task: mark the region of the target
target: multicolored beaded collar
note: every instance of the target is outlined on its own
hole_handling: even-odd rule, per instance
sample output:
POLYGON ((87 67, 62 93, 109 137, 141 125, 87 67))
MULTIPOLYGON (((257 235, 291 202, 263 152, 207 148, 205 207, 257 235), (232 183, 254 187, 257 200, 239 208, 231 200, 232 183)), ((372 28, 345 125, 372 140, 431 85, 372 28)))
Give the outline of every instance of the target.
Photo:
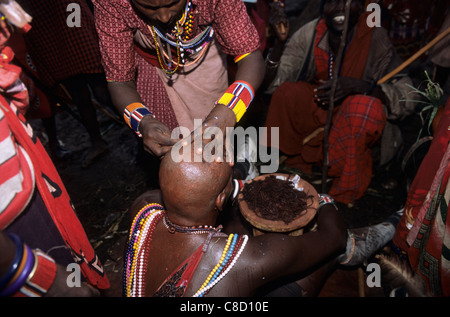
MULTIPOLYGON (((165 219, 165 225, 168 220, 165 216, 165 211, 164 207, 158 204, 148 204, 141 209, 136 216, 131 227, 127 246, 124 271, 123 294, 128 297, 143 297, 145 294, 145 277, 147 270, 147 261, 149 254, 149 246, 151 242, 154 230, 161 219, 165 219)), ((213 269, 199 289, 194 295, 194 297, 202 297, 206 294, 230 271, 237 261, 244 249, 248 240, 248 236, 244 235, 230 234, 228 238, 219 262, 213 269)), ((208 226, 185 227, 176 225, 169 222, 166 226, 176 231, 187 233, 198 232, 209 233, 205 245, 207 246, 212 236, 221 229, 208 226)), ((207 252, 204 248, 202 252, 207 252)))
POLYGON ((209 26, 194 38, 192 38, 194 31, 194 14, 191 1, 187 1, 185 10, 182 17, 177 22, 173 30, 169 33, 164 34, 154 26, 148 28, 154 40, 158 58, 161 67, 170 78, 180 67, 187 67, 198 61, 203 55, 206 49, 214 35, 213 27, 209 26), (192 54, 200 53, 192 62, 186 65, 185 60, 185 53, 192 54), (175 62, 172 56, 172 51, 171 47, 175 48, 177 57, 175 62), (162 43, 164 41, 167 45, 167 50, 162 43))

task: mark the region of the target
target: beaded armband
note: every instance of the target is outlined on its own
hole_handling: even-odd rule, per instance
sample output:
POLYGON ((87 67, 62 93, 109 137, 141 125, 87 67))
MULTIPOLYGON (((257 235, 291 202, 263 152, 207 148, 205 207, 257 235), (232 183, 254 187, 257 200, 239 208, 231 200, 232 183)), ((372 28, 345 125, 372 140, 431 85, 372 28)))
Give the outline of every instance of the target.
POLYGON ((338 208, 336 204, 334 199, 330 196, 326 194, 319 194, 319 208, 327 204, 332 204, 338 211, 338 208))
POLYGON ((234 57, 234 59, 233 59, 235 63, 237 63, 252 53, 247 53, 245 54, 239 55, 234 57))
POLYGON ((252 101, 254 97, 254 91, 250 84, 244 81, 236 81, 232 84, 231 84, 220 99, 216 101, 215 105, 219 104, 223 104, 229 108, 235 113, 237 122, 241 119, 244 114, 252 101))
POLYGON ((141 103, 132 103, 126 107, 124 111, 124 119, 125 121, 132 130, 140 137, 142 137, 141 133, 139 131, 139 125, 143 117, 149 115, 153 117, 155 116, 141 103))
POLYGON ((56 276, 56 265, 53 259, 48 256, 40 250, 33 250, 28 246, 15 234, 7 234, 15 244, 16 248, 16 253, 12 263, 9 269, 0 279, 0 296, 4 297, 8 296, 19 297, 40 297, 46 294, 53 283, 56 276))

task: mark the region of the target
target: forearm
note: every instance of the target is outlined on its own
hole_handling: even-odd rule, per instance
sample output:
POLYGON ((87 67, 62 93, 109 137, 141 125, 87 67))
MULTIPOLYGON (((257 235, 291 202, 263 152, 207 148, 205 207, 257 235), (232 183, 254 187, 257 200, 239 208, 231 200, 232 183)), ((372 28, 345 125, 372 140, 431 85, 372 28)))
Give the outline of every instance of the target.
POLYGON ((112 101, 115 107, 119 113, 123 113, 125 108, 129 105, 133 103, 143 103, 137 91, 136 83, 133 81, 129 81, 127 82, 108 82, 108 88, 112 101))
POLYGON ((274 79, 277 73, 283 51, 284 51, 284 47, 285 43, 280 42, 277 38, 273 47, 273 48, 268 54, 265 62, 266 72, 264 80, 264 86, 267 87, 274 79))
POLYGON ((298 241, 296 246, 297 250, 297 254, 302 254, 305 259, 297 259, 296 265, 304 270, 324 261, 327 261, 345 251, 347 239, 347 232, 345 224, 341 216, 333 205, 327 204, 320 208, 317 220, 317 231, 307 233, 302 236, 297 237, 298 241))
POLYGON ((288 274, 295 274, 303 272, 310 269, 320 263, 327 261, 345 251, 347 236, 347 231, 341 216, 339 215, 334 206, 328 204, 320 208, 317 223, 318 230, 298 236, 287 236, 283 234, 276 235, 266 234, 254 238, 255 243, 260 245, 259 250, 265 253, 272 252, 272 258, 277 258, 281 266, 272 266, 270 260, 264 265, 268 270, 270 266, 275 270, 270 273, 276 278, 288 274))
POLYGON ((213 117, 219 117, 224 123, 223 127, 230 127, 235 125, 240 119, 250 105, 254 97, 257 90, 260 86, 264 78, 265 73, 264 62, 261 52, 258 49, 247 56, 237 63, 238 69, 235 78, 235 82, 231 84, 222 96, 217 100, 216 105, 211 112, 207 119, 213 117), (216 107, 219 105, 223 105, 226 110, 219 109, 223 107, 216 107), (219 116, 215 113, 220 113, 220 116, 219 116))
POLYGON ((347 233, 346 226, 344 222, 342 217, 336 209, 332 204, 326 204, 319 208, 319 216, 317 222, 318 227, 318 231, 322 233, 327 241, 331 241, 331 249, 338 251, 345 249, 347 238, 347 233))

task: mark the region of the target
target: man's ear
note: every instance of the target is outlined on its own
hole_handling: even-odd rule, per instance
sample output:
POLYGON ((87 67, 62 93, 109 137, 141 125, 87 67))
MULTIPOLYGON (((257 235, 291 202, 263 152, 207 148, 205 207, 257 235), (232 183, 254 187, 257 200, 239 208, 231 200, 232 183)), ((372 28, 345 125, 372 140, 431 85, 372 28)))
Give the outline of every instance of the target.
POLYGON ((216 197, 215 206, 219 213, 220 212, 222 211, 226 203, 227 196, 223 191, 216 197))

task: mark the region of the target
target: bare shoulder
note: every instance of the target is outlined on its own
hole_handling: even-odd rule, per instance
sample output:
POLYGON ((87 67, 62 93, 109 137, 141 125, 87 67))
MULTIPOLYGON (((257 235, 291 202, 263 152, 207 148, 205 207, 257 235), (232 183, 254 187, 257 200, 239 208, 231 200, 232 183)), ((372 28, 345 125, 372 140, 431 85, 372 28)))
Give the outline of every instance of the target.
POLYGON ((158 188, 154 190, 150 190, 145 192, 136 198, 130 207, 129 213, 131 221, 132 221, 139 211, 142 208, 148 204, 153 203, 163 205, 163 202, 161 192, 158 188))

